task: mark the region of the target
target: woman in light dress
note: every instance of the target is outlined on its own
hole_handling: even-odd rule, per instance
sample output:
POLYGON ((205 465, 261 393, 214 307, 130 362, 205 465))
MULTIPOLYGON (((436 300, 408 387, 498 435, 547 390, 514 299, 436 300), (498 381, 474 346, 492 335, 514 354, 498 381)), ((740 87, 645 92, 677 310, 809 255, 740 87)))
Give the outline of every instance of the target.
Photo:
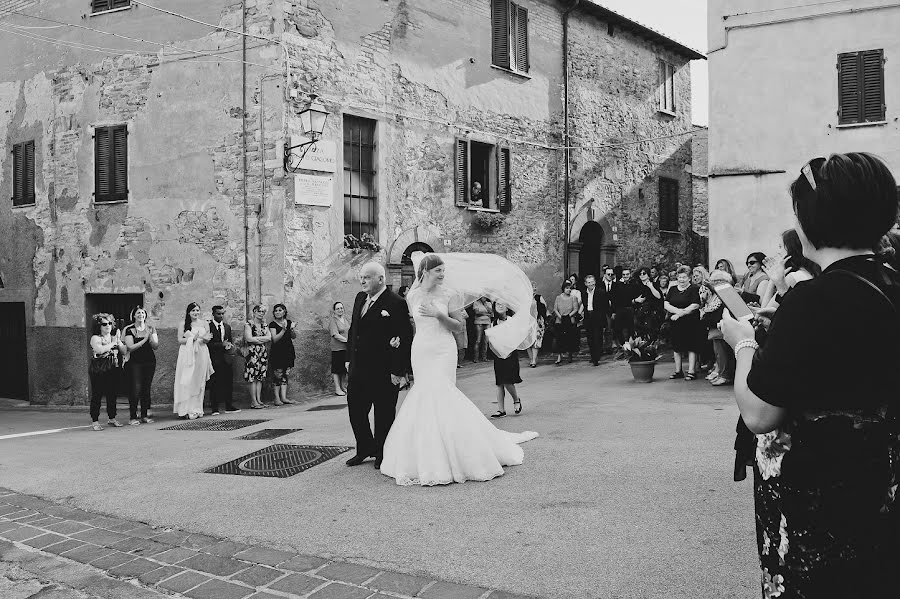
POLYGON ((524 452, 518 444, 537 437, 536 432, 511 433, 495 428, 474 404, 456 387, 457 350, 453 333, 464 328, 465 318, 462 305, 455 305, 452 292, 443 288, 444 270, 443 260, 435 254, 425 254, 416 270, 420 285, 409 293, 408 300, 416 327, 411 349, 411 360, 414 382, 390 430, 384 448, 384 455, 380 471, 396 480, 398 485, 436 485, 471 480, 486 481, 504 474, 503 466, 516 465, 523 463, 524 452))
POLYGON ((207 343, 212 337, 206 321, 202 320, 200 308, 197 303, 193 302, 187 306, 184 322, 179 325, 178 337, 180 345, 176 365, 173 410, 179 417, 193 419, 203 416, 203 405, 206 383, 214 371, 210 358, 207 343))

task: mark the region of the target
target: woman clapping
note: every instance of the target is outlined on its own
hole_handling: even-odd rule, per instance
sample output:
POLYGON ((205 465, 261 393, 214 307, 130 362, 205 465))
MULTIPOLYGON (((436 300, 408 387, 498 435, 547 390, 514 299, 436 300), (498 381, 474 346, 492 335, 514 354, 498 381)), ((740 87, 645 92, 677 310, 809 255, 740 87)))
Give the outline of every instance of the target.
POLYGON ((143 307, 138 306, 132 312, 131 316, 132 324, 124 329, 124 343, 128 349, 129 359, 125 367, 130 385, 129 399, 130 413, 130 419, 129 424, 134 426, 144 423, 150 423, 154 422, 149 413, 151 403, 150 390, 156 367, 156 359, 154 350, 158 348, 158 336, 155 328, 147 324, 147 313, 143 307), (138 420, 137 404, 140 404, 140 420, 138 420))

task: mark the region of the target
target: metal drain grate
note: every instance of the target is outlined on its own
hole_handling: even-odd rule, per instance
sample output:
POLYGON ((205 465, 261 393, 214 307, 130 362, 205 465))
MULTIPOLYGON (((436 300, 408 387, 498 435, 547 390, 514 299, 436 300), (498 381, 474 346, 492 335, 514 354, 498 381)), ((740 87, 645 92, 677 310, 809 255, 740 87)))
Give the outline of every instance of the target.
POLYGON ((299 429, 265 429, 241 436, 237 437, 238 440, 269 440, 303 430, 298 428, 299 429))
POLYGON ((322 405, 313 407, 308 409, 307 411, 316 411, 333 410, 337 410, 347 408, 347 404, 334 404, 330 405, 322 405))
POLYGON ((194 420, 163 428, 159 430, 201 431, 232 431, 266 422, 269 420, 254 420, 248 419, 244 420, 208 419, 197 419, 194 420))
POLYGON ((330 459, 349 450, 349 447, 333 446, 316 446, 276 444, 207 470, 204 472, 223 474, 285 478, 292 476, 330 459))

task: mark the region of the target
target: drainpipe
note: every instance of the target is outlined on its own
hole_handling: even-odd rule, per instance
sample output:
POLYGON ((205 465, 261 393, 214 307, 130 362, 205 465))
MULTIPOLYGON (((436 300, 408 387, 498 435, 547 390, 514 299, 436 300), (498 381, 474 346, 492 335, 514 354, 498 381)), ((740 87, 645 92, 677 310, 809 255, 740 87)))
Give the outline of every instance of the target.
POLYGON ((266 146, 265 127, 264 120, 265 116, 264 109, 264 81, 268 79, 276 79, 284 76, 280 74, 259 75, 259 118, 260 134, 259 151, 260 157, 261 191, 260 201, 256 211, 257 213, 257 222, 256 227, 257 231, 258 276, 258 294, 261 303, 263 293, 262 256, 262 236, 261 221, 266 191, 266 175, 265 158, 266 146))
POLYGON ((249 229, 247 179, 248 175, 247 140, 247 107, 246 103, 247 83, 247 41, 246 32, 246 0, 242 0, 241 6, 242 10, 242 54, 242 139, 243 209, 244 240, 245 276, 245 322, 249 322, 250 316, 250 285, 249 262, 249 229))
POLYGON ((580 0, 574 0, 571 6, 563 12, 563 81, 564 103, 564 176, 565 232, 564 255, 564 268, 563 275, 566 276, 569 271, 569 251, 568 247, 570 234, 569 225, 570 181, 570 148, 569 105, 569 88, 568 33, 569 15, 580 5, 580 0))

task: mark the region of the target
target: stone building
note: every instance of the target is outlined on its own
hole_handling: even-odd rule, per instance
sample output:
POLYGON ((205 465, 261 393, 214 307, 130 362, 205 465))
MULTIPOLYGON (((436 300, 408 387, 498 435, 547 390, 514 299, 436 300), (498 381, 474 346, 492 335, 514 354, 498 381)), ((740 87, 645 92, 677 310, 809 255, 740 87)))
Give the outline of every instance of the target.
POLYGON ((0 393, 25 395, 36 403, 83 403, 87 396, 87 316, 103 309, 123 320, 132 305, 144 304, 163 335, 153 396, 161 403, 171 398, 177 327, 189 302, 226 305, 235 330, 241 332, 247 305, 284 303, 299 326, 293 393, 318 389, 328 382, 327 321, 334 300, 353 305, 358 266, 370 258, 384 261, 394 288, 412 281, 411 251, 499 252, 523 267, 551 298, 564 271, 592 272, 601 264, 667 262, 695 255, 689 62, 703 56, 657 32, 587 0, 575 7, 556 0, 405 0, 334 2, 323 0, 210 0, 200 3, 124 0, 19 0, 0 10, 0 135, 9 149, 0 159, 0 189, 14 200, 0 211, 0 297, 11 363, 21 364, 21 380, 0 393), (299 162, 301 149, 285 150, 303 141, 300 114, 312 93, 329 113, 323 136, 299 162), (372 235, 376 251, 349 249, 346 236, 372 235))
POLYGON ((788 188, 808 160, 835 152, 868 151, 883 157, 896 177, 900 174, 900 39, 900 4, 871 0, 848 0, 783 7, 770 0, 713 0, 708 10, 710 99, 709 174, 709 212, 710 246, 712 258, 727 257, 741 266, 749 252, 774 252, 783 231, 795 225, 788 188), (790 52, 784 52, 784 40, 790 40, 790 52))

